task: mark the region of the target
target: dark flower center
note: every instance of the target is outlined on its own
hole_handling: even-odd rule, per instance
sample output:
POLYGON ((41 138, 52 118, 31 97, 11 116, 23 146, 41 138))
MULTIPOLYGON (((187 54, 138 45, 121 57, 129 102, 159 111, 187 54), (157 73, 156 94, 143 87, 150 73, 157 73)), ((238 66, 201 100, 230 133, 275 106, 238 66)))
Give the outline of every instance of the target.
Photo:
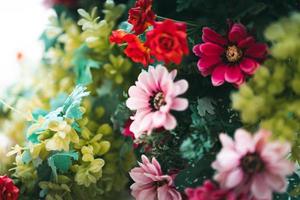
POLYGON ((171 51, 173 47, 174 43, 173 39, 169 36, 167 35, 163 35, 165 36, 161 36, 159 39, 160 46, 166 51, 171 51))
POLYGON ((232 46, 228 46, 225 52, 226 56, 228 62, 233 63, 233 62, 237 62, 242 58, 243 54, 242 50, 235 45, 230 45, 232 46))
POLYGON ((252 153, 250 154, 246 154, 241 160, 241 166, 244 172, 250 174, 251 174, 263 171, 264 169, 264 163, 261 159, 259 155, 256 153, 252 153))
POLYGON ((150 98, 150 102, 149 102, 151 106, 152 109, 155 110, 159 110, 161 106, 167 105, 166 104, 165 99, 163 98, 165 98, 162 92, 159 92, 157 93, 150 98))
POLYGON ((166 184, 168 184, 168 181, 166 180, 160 180, 162 181, 157 181, 153 184, 155 184, 155 186, 160 187, 166 184))

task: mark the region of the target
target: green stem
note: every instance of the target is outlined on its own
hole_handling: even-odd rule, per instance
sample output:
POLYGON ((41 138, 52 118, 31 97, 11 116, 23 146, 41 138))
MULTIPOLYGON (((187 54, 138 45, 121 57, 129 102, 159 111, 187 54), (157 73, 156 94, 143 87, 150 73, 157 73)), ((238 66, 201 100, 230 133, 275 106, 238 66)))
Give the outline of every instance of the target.
POLYGON ((12 106, 5 102, 6 101, 0 98, 0 103, 1 103, 5 106, 11 110, 15 112, 26 119, 26 120, 31 121, 33 120, 29 117, 29 116, 18 110, 12 106))

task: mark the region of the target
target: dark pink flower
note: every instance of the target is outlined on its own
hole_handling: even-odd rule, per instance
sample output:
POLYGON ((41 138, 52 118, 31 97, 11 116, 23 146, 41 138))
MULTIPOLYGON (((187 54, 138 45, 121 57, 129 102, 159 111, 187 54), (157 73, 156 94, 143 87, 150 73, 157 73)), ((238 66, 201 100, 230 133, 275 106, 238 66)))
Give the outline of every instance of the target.
POLYGON ((19 196, 19 189, 14 185, 13 180, 6 176, 0 176, 0 200, 17 200, 19 196))
POLYGON ((132 191, 132 196, 137 200, 180 200, 182 199, 181 195, 175 188, 173 184, 173 180, 172 176, 164 175, 161 169, 161 167, 157 160, 153 157, 151 163, 145 155, 142 155, 142 163, 139 163, 139 167, 135 167, 135 168, 131 170, 129 174, 135 183, 130 187, 132 191))
POLYGON ((234 198, 230 198, 230 194, 228 190, 224 189, 221 189, 212 182, 213 181, 208 180, 204 182, 203 186, 202 186, 195 188, 187 188, 185 191, 188 197, 188 200, 237 200, 234 198))
POLYGON ((225 81, 233 84, 237 86, 241 85, 245 80, 246 77, 254 74, 261 62, 265 59, 267 52, 267 46, 268 45, 256 42, 253 36, 249 35, 245 27, 241 24, 236 23, 232 25, 226 37, 224 37, 207 27, 203 28, 202 39, 204 43, 198 44, 194 46, 193 51, 200 58, 197 65, 199 70, 203 76, 211 75, 212 85, 217 86, 222 85, 225 81))
POLYGON ((264 130, 260 131, 253 136, 244 130, 240 129, 236 131, 233 141, 229 136, 222 134, 219 136, 223 147, 218 155, 216 161, 211 165, 217 172, 215 179, 220 185, 223 188, 231 189, 239 193, 248 194, 258 200, 272 200, 272 192, 283 192, 286 190, 287 182, 285 177, 293 173, 294 168, 294 164, 285 158, 290 151, 290 144, 277 141, 269 141, 271 133, 264 130))

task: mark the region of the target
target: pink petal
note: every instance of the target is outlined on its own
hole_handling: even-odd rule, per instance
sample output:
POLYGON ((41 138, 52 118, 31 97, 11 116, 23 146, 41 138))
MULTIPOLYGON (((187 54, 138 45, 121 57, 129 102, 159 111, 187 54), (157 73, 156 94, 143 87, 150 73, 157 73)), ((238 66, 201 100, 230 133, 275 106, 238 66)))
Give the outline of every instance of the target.
POLYGON ((153 117, 153 113, 150 113, 148 114, 144 117, 140 123, 139 130, 142 132, 147 131, 151 131, 153 129, 152 124, 153 117))
POLYGON ((278 192, 282 192, 286 191, 287 186, 287 182, 285 178, 285 177, 278 175, 270 174, 266 174, 265 177, 265 179, 267 183, 272 189, 274 191, 278 192))
POLYGON ((177 122, 174 116, 169 113, 167 116, 166 123, 165 121, 164 128, 167 130, 171 130, 175 128, 177 124, 177 122))
POLYGON ((205 69, 210 67, 219 63, 221 63, 221 59, 220 56, 209 56, 203 55, 205 56, 202 56, 199 60, 197 64, 200 71, 202 70, 200 69, 205 69))
POLYGON ((146 183, 151 183, 152 181, 153 180, 145 176, 141 173, 137 173, 137 172, 132 171, 130 172, 129 173, 130 177, 137 183, 148 184, 146 183))
POLYGON ((173 198, 169 195, 169 191, 170 189, 168 185, 164 185, 160 187, 157 189, 158 200, 173 200, 170 198, 173 198))
POLYGON ((176 91, 175 93, 176 97, 178 95, 180 95, 186 92, 188 88, 188 82, 185 80, 181 80, 177 81, 174 83, 176 91))
POLYGON ((234 147, 234 143, 232 139, 227 134, 223 134, 223 133, 219 135, 219 137, 223 147, 233 149, 234 147))
POLYGON ((144 99, 148 98, 148 96, 146 92, 140 88, 136 86, 131 86, 128 91, 129 96, 132 97, 136 97, 144 99))
POLYGON ((242 71, 243 70, 246 74, 253 75, 258 67, 259 67, 259 63, 258 63, 252 59, 248 58, 244 58, 240 63, 240 67, 242 71))
POLYGON ((162 127, 166 120, 166 114, 159 111, 156 111, 153 115, 153 123, 156 128, 158 128, 162 127))
POLYGON ((248 37, 242 40, 238 43, 238 47, 243 49, 246 48, 255 43, 255 39, 251 36, 248 37))
POLYGON ((171 108, 172 109, 178 111, 182 111, 187 109, 188 105, 188 100, 184 98, 175 98, 173 101, 171 108))
POLYGON ((240 81, 243 77, 244 76, 241 71, 239 67, 237 66, 229 66, 231 67, 227 67, 225 74, 225 80, 230 83, 236 83, 240 81))
POLYGON ((198 44, 194 46, 193 49, 194 54, 199 57, 201 56, 200 48, 200 44, 198 44))
POLYGON ((239 42, 246 37, 247 37, 247 31, 245 27, 241 24, 240 24, 237 23, 233 25, 229 33, 228 37, 231 42, 239 42))
POLYGON ((226 188, 233 188, 240 184, 242 181, 244 177, 244 175, 242 169, 238 168, 236 168, 236 169, 230 172, 229 173, 226 180, 225 185, 226 188))
POLYGON ((221 66, 218 66, 213 70, 211 78, 212 82, 213 85, 216 86, 222 85, 224 83, 225 77, 224 77, 228 67, 224 65, 219 65, 221 66))
POLYGON ((254 179, 251 186, 251 191, 255 198, 260 199, 268 200, 272 200, 272 192, 271 190, 266 183, 265 179, 260 175, 256 175, 254 178, 254 179))
POLYGON ((135 110, 149 107, 149 103, 148 103, 147 99, 142 99, 130 97, 131 98, 128 98, 126 102, 126 106, 131 110, 135 110))
POLYGON ((233 150, 225 148, 223 148, 217 156, 217 159, 218 163, 222 169, 223 172, 223 170, 225 171, 230 170, 238 166, 240 162, 240 155, 236 152, 233 150))
POLYGON ((151 187, 153 188, 144 189, 139 191, 141 192, 137 193, 137 196, 135 196, 136 200, 146 200, 144 199, 151 200, 156 200, 157 192, 155 188, 156 187, 151 187))
POLYGON ((263 59, 265 57, 267 50, 267 45, 259 43, 257 43, 252 45, 245 51, 245 53, 246 55, 251 57, 256 58, 263 59))
POLYGON ((202 40, 205 42, 212 42, 218 44, 223 45, 227 44, 227 40, 213 30, 207 27, 204 27, 202 30, 203 34, 202 35, 202 40))
POLYGON ((244 155, 248 153, 254 153, 255 149, 255 144, 253 139, 251 135, 246 131, 242 129, 238 129, 235 133, 235 137, 234 135, 235 141, 235 149, 238 151, 240 155, 244 155))
POLYGON ((161 167, 159 163, 154 156, 152 159, 152 164, 157 168, 161 175, 162 175, 162 172, 161 167))
POLYGON ((176 77, 177 75, 177 70, 172 70, 170 73, 170 75, 173 81, 176 77))
POLYGON ((224 52, 224 48, 220 47, 220 46, 213 43, 208 42, 200 45, 200 50, 204 55, 211 56, 215 55, 219 56, 224 52))

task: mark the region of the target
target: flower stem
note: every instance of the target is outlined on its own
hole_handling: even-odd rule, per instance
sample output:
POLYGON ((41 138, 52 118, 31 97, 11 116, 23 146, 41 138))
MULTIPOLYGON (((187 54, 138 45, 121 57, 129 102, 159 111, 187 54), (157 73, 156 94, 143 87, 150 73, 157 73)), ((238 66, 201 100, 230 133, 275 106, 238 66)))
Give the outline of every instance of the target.
POLYGON ((15 112, 26 119, 28 121, 32 121, 32 118, 28 115, 24 114, 24 112, 18 110, 9 104, 5 102, 6 101, 0 98, 0 103, 1 103, 5 106, 11 110, 15 112))
POLYGON ((166 20, 169 19, 177 22, 184 23, 185 23, 190 26, 198 27, 198 25, 196 24, 191 23, 183 21, 176 20, 169 18, 164 17, 156 15, 157 18, 162 20, 166 20))

